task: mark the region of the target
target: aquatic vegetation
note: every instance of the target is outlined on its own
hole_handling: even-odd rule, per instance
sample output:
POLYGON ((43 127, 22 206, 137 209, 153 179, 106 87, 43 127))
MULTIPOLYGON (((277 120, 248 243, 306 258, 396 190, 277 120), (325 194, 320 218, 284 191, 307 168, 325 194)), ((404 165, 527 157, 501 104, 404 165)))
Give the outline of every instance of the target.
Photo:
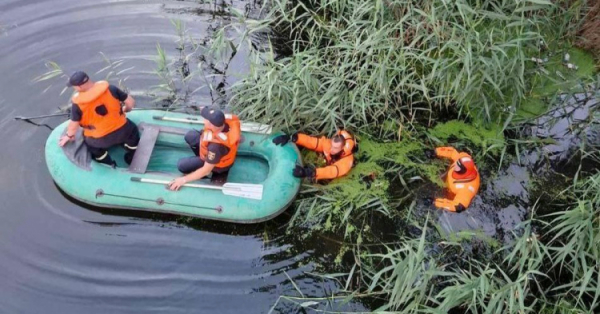
MULTIPOLYGON (((365 135, 360 137, 359 150, 357 157, 358 163, 347 176, 333 180, 324 184, 312 184, 303 189, 302 196, 290 225, 294 226, 303 225, 311 226, 312 231, 318 230, 335 231, 339 228, 345 228, 344 233, 346 237, 353 235, 355 240, 360 235, 365 218, 375 211, 387 217, 397 216, 400 210, 397 206, 398 199, 411 195, 410 188, 405 188, 411 181, 420 180, 427 180, 442 184, 439 175, 443 170, 441 163, 423 163, 422 144, 406 139, 399 142, 378 142, 365 135), (404 190, 403 194, 392 193, 391 190, 404 190)), ((322 166, 322 158, 319 160, 314 152, 305 153, 304 163, 322 166)))
MULTIPOLYGON (((290 226, 310 226, 311 231, 341 232, 355 247, 342 247, 336 259, 343 262, 343 255, 352 253, 347 282, 359 280, 353 295, 385 296, 386 302, 378 311, 401 311, 405 313, 443 313, 454 310, 475 313, 564 313, 570 304, 589 312, 595 307, 595 274, 581 266, 566 266, 592 242, 584 239, 576 252, 565 249, 569 244, 556 242, 580 237, 573 222, 594 216, 581 210, 551 221, 535 215, 535 205, 530 219, 514 230, 514 241, 501 248, 495 239, 482 239, 480 234, 464 232, 443 238, 421 221, 421 234, 417 239, 401 231, 395 242, 357 253, 373 230, 369 220, 375 215, 393 220, 409 211, 416 198, 412 193, 415 181, 427 181, 442 184, 437 176, 445 169, 441 162, 425 162, 422 149, 449 144, 474 154, 480 164, 491 158, 500 165, 518 155, 526 147, 540 144, 534 139, 505 136, 507 131, 521 136, 519 123, 545 112, 558 93, 576 91, 591 82, 595 69, 589 55, 566 44, 563 37, 574 33, 582 11, 580 5, 561 1, 472 2, 451 4, 441 1, 392 1, 365 3, 348 1, 294 2, 274 0, 268 19, 276 34, 285 32, 294 54, 277 56, 273 46, 255 50, 249 75, 231 88, 231 105, 247 119, 272 122, 280 129, 315 133, 330 132, 341 126, 352 129, 361 136, 359 163, 350 176, 327 183, 306 186, 290 226), (474 238, 483 243, 485 256, 463 250, 474 238), (539 232, 555 233, 565 229, 573 232, 572 236, 540 237, 539 232), (575 274, 571 283, 562 282, 559 273, 564 268, 575 274), (447 112, 455 112, 463 121, 453 120, 447 112), (565 51, 572 60, 563 63, 565 51), (558 224, 562 229, 551 229, 558 224)), ((266 23, 256 22, 244 33, 265 31, 266 23)), ((316 154, 305 155, 305 161, 317 164, 316 154)), ((592 265, 594 261, 585 259, 577 265, 592 265)), ((299 298, 299 303, 312 300, 299 298)))
POLYGON ((409 125, 415 122, 415 117, 427 117, 431 110, 438 110, 450 106, 456 106, 461 114, 495 122, 504 119, 509 108, 517 108, 527 93, 535 63, 524 61, 539 50, 538 43, 546 37, 555 38, 557 29, 564 32, 570 29, 570 20, 575 14, 571 8, 555 5, 548 1, 538 1, 532 6, 526 1, 505 1, 498 3, 486 1, 449 5, 442 1, 409 1, 367 2, 345 1, 343 6, 338 1, 304 2, 274 1, 268 18, 279 33, 291 36, 288 42, 293 48, 293 55, 275 59, 273 52, 258 51, 249 75, 232 88, 232 101, 240 111, 252 119, 272 120, 275 116, 281 127, 290 128, 302 125, 305 129, 329 131, 342 124, 363 130, 377 121, 393 119, 409 125))
POLYGON ((539 116, 546 112, 546 111, 558 95, 566 93, 578 93, 586 90, 585 86, 594 81, 594 75, 597 71, 594 59, 589 53, 573 47, 567 47, 563 48, 555 48, 550 51, 546 51, 546 56, 538 66, 533 69, 533 73, 530 83, 529 91, 522 103, 516 111, 517 120, 522 120, 539 116))
POLYGON ((448 122, 438 124, 427 132, 429 136, 437 145, 446 145, 452 141, 452 145, 458 149, 467 148, 472 152, 477 152, 478 155, 483 155, 488 152, 497 156, 505 145, 505 140, 501 126, 495 124, 485 127, 480 124, 472 123, 468 124, 462 121, 456 120, 452 120, 448 122))
MULTIPOLYGON (((99 52, 106 66, 94 73, 96 75, 104 73, 104 79, 109 80, 116 81, 118 87, 127 92, 129 91, 125 85, 125 83, 129 77, 124 75, 131 70, 135 68, 133 67, 122 68, 126 61, 122 59, 116 60, 111 60, 107 55, 102 52, 99 52)), ((65 73, 60 65, 53 61, 46 61, 45 65, 48 71, 34 78, 32 82, 37 83, 49 81, 58 81, 62 88, 60 95, 62 95, 69 90, 69 86, 63 86, 68 78, 69 74, 65 73)), ((50 84, 43 92, 47 92, 54 84, 50 84)), ((70 103, 68 107, 70 109, 70 103)))

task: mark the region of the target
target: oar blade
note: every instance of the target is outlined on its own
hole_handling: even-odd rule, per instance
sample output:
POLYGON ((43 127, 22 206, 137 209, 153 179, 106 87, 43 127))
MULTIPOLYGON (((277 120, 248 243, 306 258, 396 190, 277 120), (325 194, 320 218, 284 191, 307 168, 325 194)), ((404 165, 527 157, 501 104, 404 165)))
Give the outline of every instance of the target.
POLYGON ((231 196, 246 198, 256 200, 262 200, 262 193, 250 192, 235 190, 229 190, 225 189, 221 191, 223 192, 223 194, 231 196))
POLYGON ((263 185, 255 184, 228 183, 223 185, 223 193, 227 195, 241 197, 258 200, 262 200, 263 192, 263 185))

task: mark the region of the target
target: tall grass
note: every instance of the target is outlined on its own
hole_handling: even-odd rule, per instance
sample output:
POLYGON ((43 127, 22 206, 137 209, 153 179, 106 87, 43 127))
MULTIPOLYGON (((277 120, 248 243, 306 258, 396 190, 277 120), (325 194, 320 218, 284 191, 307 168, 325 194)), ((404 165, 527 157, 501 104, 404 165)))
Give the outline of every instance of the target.
MULTIPOLYGON (((250 75, 234 87, 232 101, 248 119, 272 121, 279 127, 329 131, 340 125, 357 129, 371 128, 385 120, 393 119, 409 127, 416 117, 430 118, 430 111, 455 106, 461 114, 495 122, 508 117, 527 93, 529 72, 534 66, 530 56, 539 54, 539 41, 555 40, 568 31, 567 22, 572 20, 575 9, 562 9, 561 2, 554 3, 545 0, 525 1, 451 1, 381 0, 368 2, 351 0, 305 1, 273 0, 269 17, 274 29, 290 38, 288 42, 293 48, 293 56, 275 58, 273 51, 257 50, 250 75)), ((259 27, 248 31, 260 31, 265 25, 258 23, 259 27)))
POLYGON ((426 228, 424 227, 421 237, 417 239, 405 239, 398 248, 388 248, 386 253, 380 254, 371 254, 367 257, 381 264, 374 270, 367 269, 364 275, 369 282, 368 292, 384 292, 388 294, 389 302, 377 311, 401 310, 405 313, 419 313, 426 308, 433 293, 431 281, 443 274, 441 265, 427 252, 428 246, 426 239, 426 228))
POLYGON ((461 247, 460 243, 449 243, 428 231, 424 225, 419 239, 407 238, 401 239, 395 247, 388 247, 385 253, 367 255, 362 261, 366 270, 361 274, 369 286, 365 293, 387 294, 387 304, 376 311, 400 311, 404 313, 445 313, 458 310, 464 313, 596 313, 599 307, 600 293, 600 260, 598 244, 600 240, 600 171, 570 188, 569 192, 576 201, 567 210, 550 215, 552 219, 544 221, 546 217, 524 222, 518 230, 519 234, 511 244, 495 252, 491 260, 478 260, 475 256, 463 255, 448 247, 461 247), (533 225, 537 225, 545 237, 533 232, 533 225))
POLYGON ((577 306, 586 309, 592 310, 600 306, 600 249, 598 245, 600 241, 600 173, 597 173, 574 185, 574 203, 569 210, 555 213, 550 216, 555 218, 552 220, 550 232, 554 235, 551 241, 552 246, 550 250, 552 257, 552 264, 555 269, 560 272, 566 282, 554 288, 555 292, 564 297, 570 297, 577 306))

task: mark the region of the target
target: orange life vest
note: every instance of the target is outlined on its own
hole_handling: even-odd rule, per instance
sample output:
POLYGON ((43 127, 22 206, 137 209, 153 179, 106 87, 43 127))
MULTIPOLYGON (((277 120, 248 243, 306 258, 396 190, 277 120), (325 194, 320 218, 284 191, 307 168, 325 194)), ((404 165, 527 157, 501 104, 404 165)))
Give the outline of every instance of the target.
POLYGON ((200 141, 200 152, 199 157, 204 161, 206 161, 209 153, 208 150, 208 145, 211 143, 216 143, 221 144, 229 148, 229 152, 224 156, 220 160, 215 166, 218 168, 225 168, 231 166, 234 162, 238 149, 241 132, 241 124, 239 119, 236 115, 226 114, 225 117, 225 122, 229 127, 229 131, 225 133, 221 132, 216 134, 210 129, 205 126, 200 141))
POLYGON ((325 141, 323 144, 323 153, 326 159, 328 165, 332 164, 338 160, 348 156, 353 155, 355 146, 355 141, 351 134, 345 130, 341 130, 336 133, 336 135, 341 135, 345 140, 345 144, 342 150, 341 154, 334 155, 333 157, 330 153, 332 142, 332 140, 325 141))
POLYGON ((127 122, 126 117, 121 108, 121 102, 117 99, 113 97, 109 89, 109 83, 105 81, 99 81, 94 84, 92 88, 84 92, 78 92, 72 98, 72 102, 80 108, 82 115, 81 119, 79 123, 84 129, 84 137, 100 138, 122 127, 127 122), (103 116, 98 113, 95 109, 103 105, 106 109, 107 113, 103 116))
POLYGON ((438 156, 442 157, 449 158, 453 161, 447 174, 445 182, 450 195, 449 198, 443 199, 436 199, 435 204, 437 207, 452 211, 456 211, 456 206, 462 205, 465 209, 469 207, 472 200, 477 194, 480 186, 480 175, 470 155, 464 152, 459 153, 452 148, 438 148, 437 152, 438 156), (460 159, 466 170, 462 173, 455 172, 454 167, 460 159))

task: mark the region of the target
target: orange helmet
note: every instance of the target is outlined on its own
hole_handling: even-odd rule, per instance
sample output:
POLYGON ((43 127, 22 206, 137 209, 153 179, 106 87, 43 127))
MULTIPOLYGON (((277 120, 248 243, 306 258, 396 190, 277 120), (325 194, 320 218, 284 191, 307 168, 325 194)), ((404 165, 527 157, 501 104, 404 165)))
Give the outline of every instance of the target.
POLYGON ((471 180, 477 178, 477 169, 474 162, 471 157, 463 157, 456 160, 456 164, 460 169, 460 171, 453 171, 452 176, 454 179, 463 180, 471 180))

